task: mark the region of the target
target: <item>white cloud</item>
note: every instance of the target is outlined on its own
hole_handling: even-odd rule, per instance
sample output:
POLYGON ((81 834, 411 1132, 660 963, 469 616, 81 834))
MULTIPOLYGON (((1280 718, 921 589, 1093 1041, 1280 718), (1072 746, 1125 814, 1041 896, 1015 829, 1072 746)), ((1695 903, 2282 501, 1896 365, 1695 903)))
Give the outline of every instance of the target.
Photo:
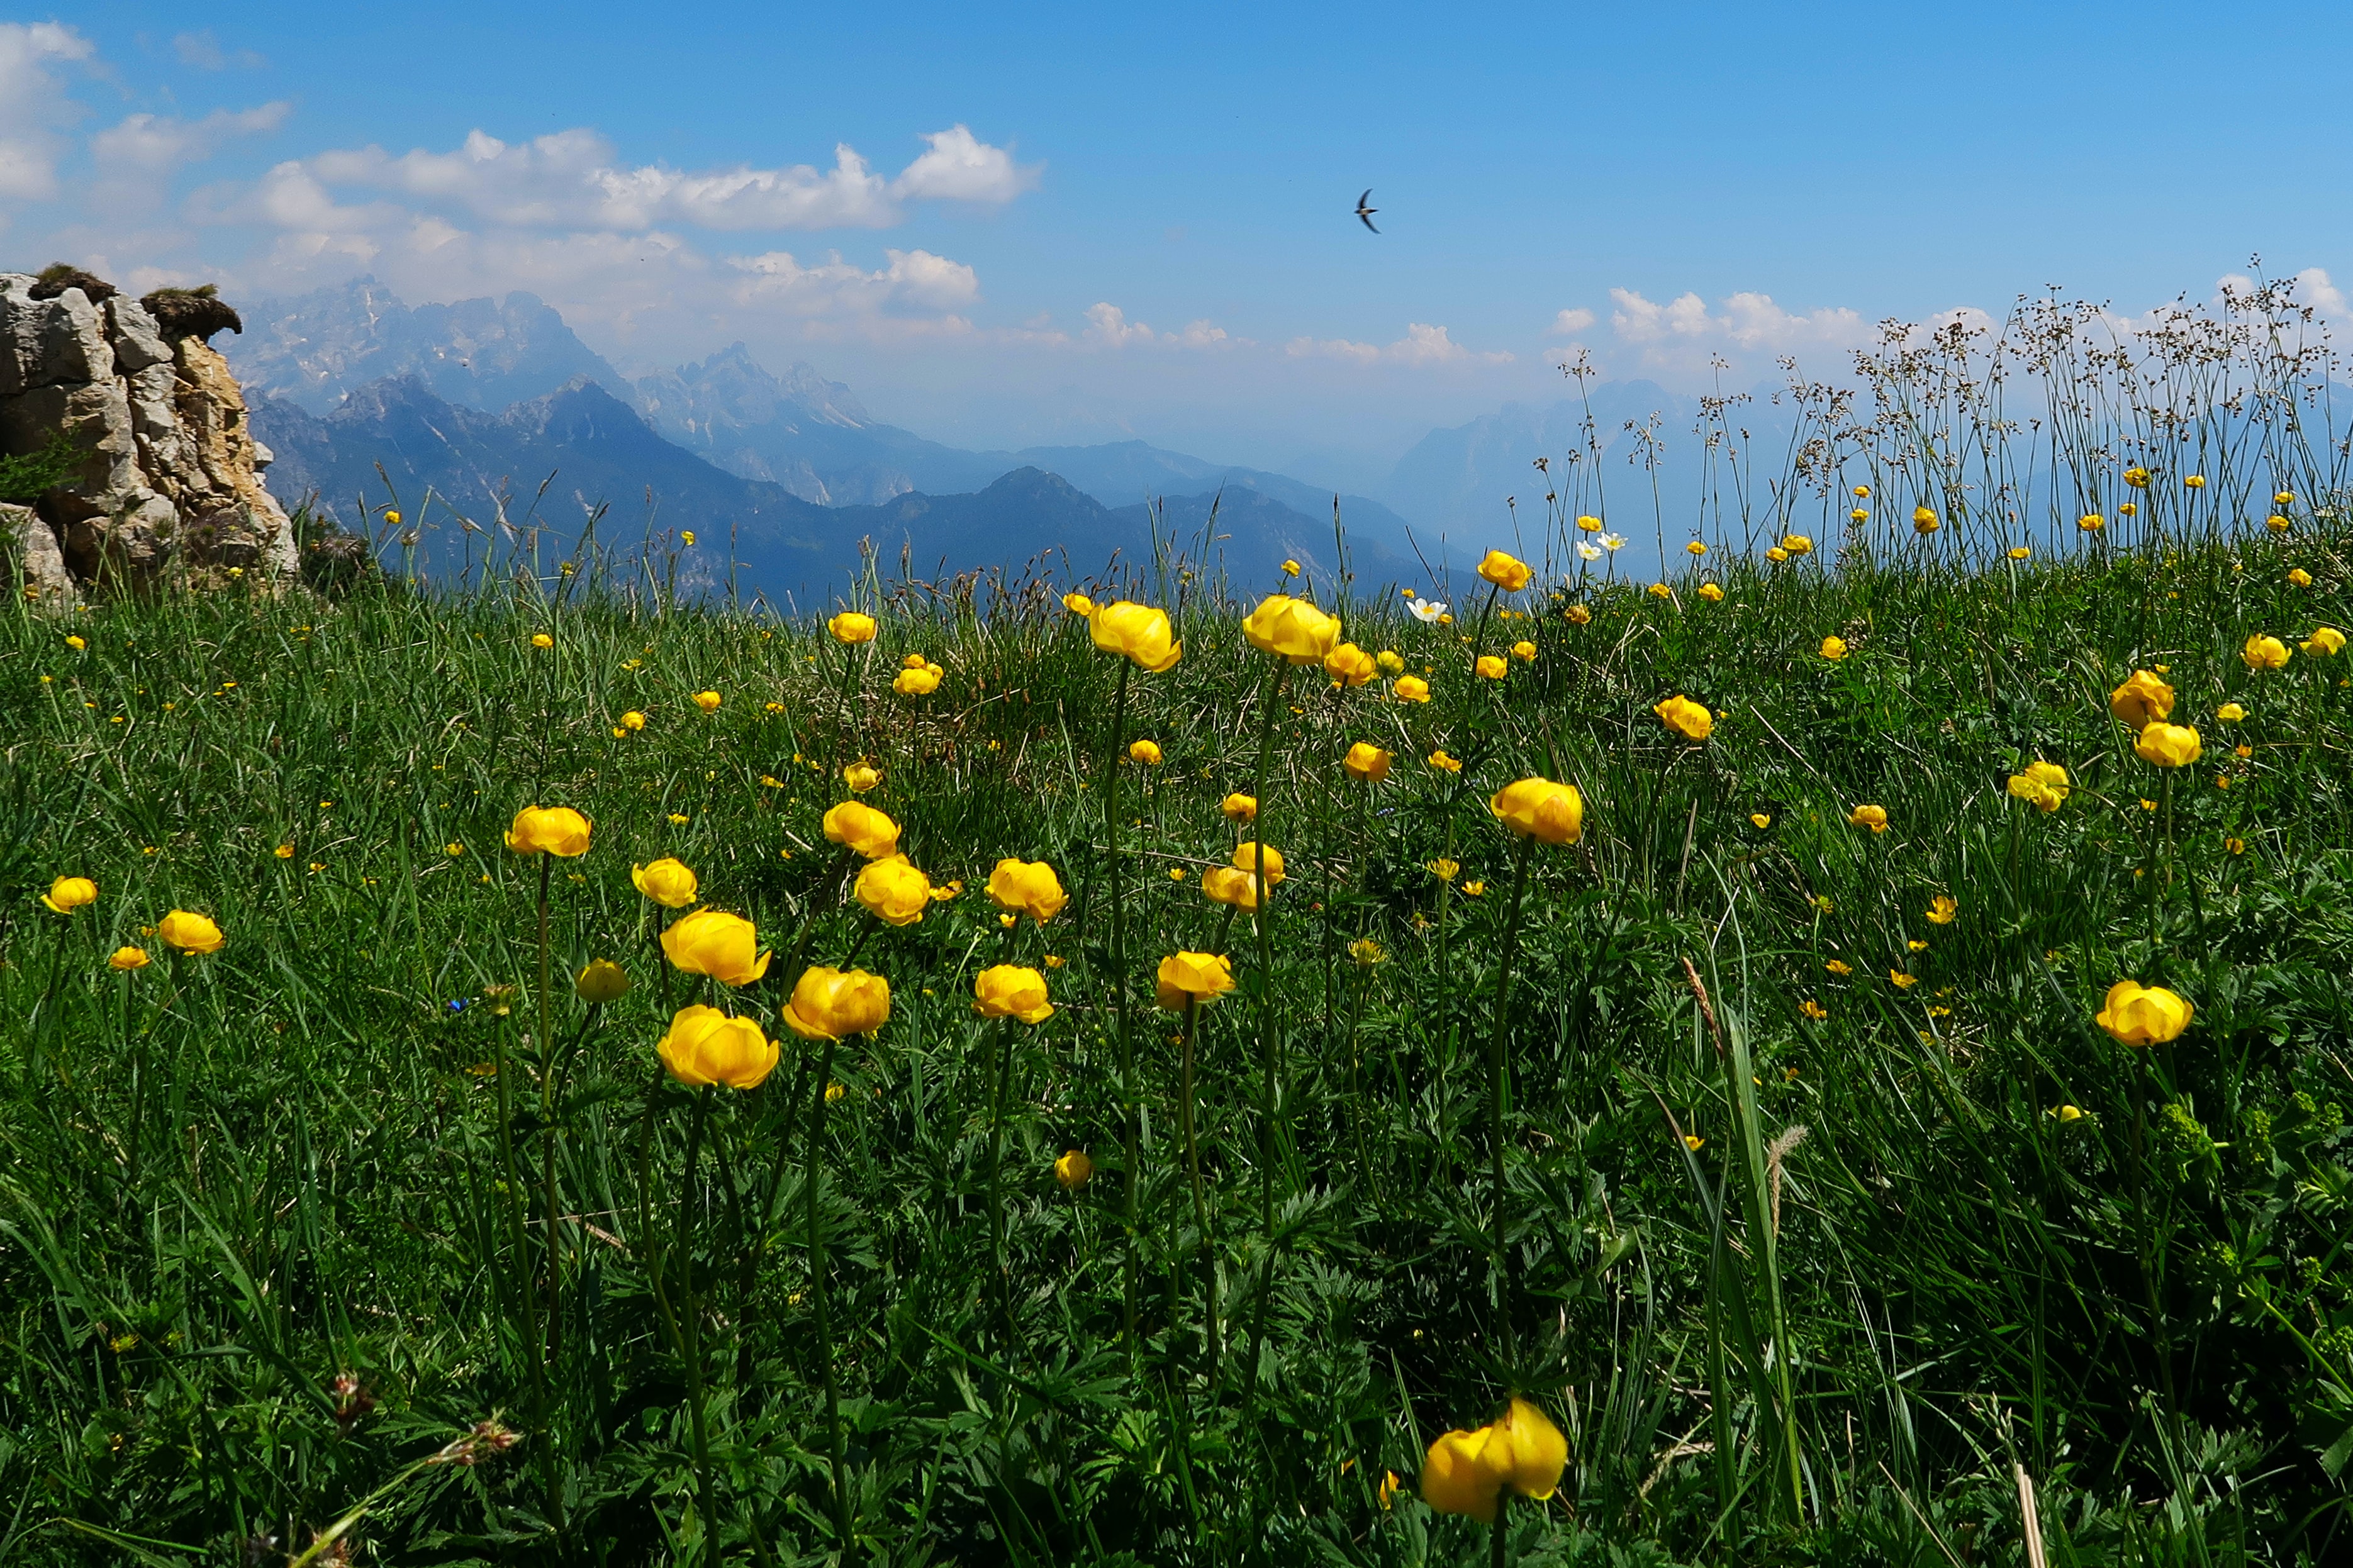
POLYGON ((1385 346, 1345 340, 1317 340, 1307 337, 1295 338, 1285 345, 1285 353, 1293 357, 1324 357, 1367 364, 1386 363, 1417 366, 1461 363, 1500 364, 1513 363, 1515 356, 1506 352, 1477 353, 1452 342, 1445 326, 1410 322, 1405 337, 1385 346))
POLYGON ((1113 349, 1134 346, 1168 346, 1187 348, 1208 348, 1221 346, 1252 346, 1250 340, 1230 338, 1224 329, 1217 327, 1206 320, 1196 320, 1178 331, 1156 332, 1144 322, 1128 322, 1122 309, 1107 302, 1097 302, 1084 312, 1089 324, 1080 341, 1113 349))
POLYGON ((898 310, 945 314, 979 300, 978 278, 972 268, 924 250, 902 251, 886 250, 888 267, 870 271, 844 261, 837 252, 814 266, 804 266, 789 252, 776 251, 728 261, 744 277, 733 291, 739 301, 778 309, 791 315, 870 317, 898 310))
POLYGON ((331 151, 307 160, 306 168, 322 184, 386 191, 509 226, 642 230, 667 224, 724 231, 892 226, 903 221, 908 201, 935 199, 986 205, 1008 204, 1037 182, 1039 168, 1016 164, 1009 152, 980 142, 962 124, 927 136, 928 149, 890 181, 874 173, 854 148, 839 144, 828 171, 808 165, 685 172, 660 165, 625 165, 607 138, 589 129, 571 129, 512 144, 476 129, 457 150, 438 153, 419 149, 396 156, 379 147, 331 151))
POLYGON ((1789 355, 1810 348, 1846 352, 1874 342, 1877 330, 1853 309, 1827 307, 1801 315, 1784 310, 1767 295, 1752 291, 1736 292, 1722 301, 1722 310, 1713 314, 1700 295, 1688 291, 1662 304, 1630 289, 1613 287, 1610 324, 1620 342, 1641 347, 1643 363, 1652 365, 1686 364, 1733 350, 1789 355))
POLYGON ((267 63, 263 57, 249 49, 240 49, 232 54, 223 48, 215 34, 208 29, 199 32, 183 32, 173 37, 172 48, 181 63, 198 69, 217 72, 233 64, 244 68, 257 68, 267 63))
POLYGON ((1595 324, 1597 318, 1592 310, 1582 308, 1567 308, 1558 311, 1549 330, 1550 335, 1571 336, 1588 330, 1595 324))
POLYGON ((163 204, 172 180, 181 168, 209 159, 232 139, 276 132, 290 110, 290 104, 281 100, 243 110, 216 110, 200 120, 189 121, 142 112, 133 114, 91 138, 90 152, 97 174, 91 205, 111 212, 152 210, 163 204))
POLYGON ((0 23, 0 200, 44 201, 57 194, 57 164, 64 145, 59 131, 79 117, 79 107, 71 101, 55 67, 92 58, 95 50, 90 41, 65 25, 47 23, 0 23))

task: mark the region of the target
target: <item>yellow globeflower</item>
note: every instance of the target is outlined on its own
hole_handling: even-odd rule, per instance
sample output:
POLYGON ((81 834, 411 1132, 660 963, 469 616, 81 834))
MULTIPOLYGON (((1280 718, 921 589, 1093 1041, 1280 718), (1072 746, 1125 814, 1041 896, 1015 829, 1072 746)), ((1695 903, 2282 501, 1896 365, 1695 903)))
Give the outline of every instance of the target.
POLYGON ((723 700, 719 691, 707 689, 694 694, 692 700, 698 708, 706 713, 715 712, 722 704, 723 700))
POLYGON ((799 979, 780 1015, 786 1026, 804 1038, 819 1039, 873 1033, 888 1019, 891 1004, 890 985, 885 978, 860 970, 842 971, 825 966, 810 966, 799 979))
POLYGON ((1180 1011, 1190 1002, 1211 1003, 1235 987, 1229 956, 1194 952, 1180 952, 1160 961, 1155 976, 1155 1004, 1164 1010, 1180 1011))
POLYGON ((1067 612, 1075 616, 1088 616, 1093 614, 1095 606, 1092 599, 1084 594, 1072 592, 1063 595, 1061 601, 1067 612))
POLYGON ((1810 554, 1814 549, 1814 542, 1810 537, 1801 534, 1792 533, 1784 537, 1779 545, 1789 556, 1795 557, 1810 554))
POLYGON ((2201 754, 2200 738, 2196 728, 2153 721, 2142 730, 2135 746, 2136 754, 2147 761, 2163 767, 2182 767, 2196 763, 2201 754))
POLYGON ((1371 681, 1378 672, 1379 665, 1373 656, 1353 643, 1344 642, 1334 647, 1321 661, 1327 675, 1351 688, 1360 687, 1371 681))
POLYGON ((1706 741, 1712 733, 1714 716, 1705 706, 1679 694, 1657 703, 1654 710, 1667 728, 1695 742, 1706 741))
POLYGON ((2192 474, 2184 477, 2182 481, 2185 487, 2195 489, 2203 488, 2206 482, 2203 475, 2192 474))
POLYGON ((1957 917, 1958 906, 1957 900, 1949 895, 1940 894, 1934 896, 1925 916, 1932 924, 1946 925, 1953 923, 1957 917))
POLYGON ((108 959, 109 966, 116 971, 129 973, 147 967, 152 961, 146 952, 139 947, 125 945, 115 950, 108 959))
POLYGON ((620 725, 624 730, 634 732, 640 731, 646 727, 647 721, 646 716, 639 710, 625 711, 620 720, 620 725))
POLYGON ((1042 973, 1036 969, 1002 963, 981 971, 975 980, 975 1011, 984 1018, 1012 1017, 1024 1024, 1034 1025, 1043 1021, 1056 1011, 1050 1001, 1047 983, 1042 973))
POLYGON ((2313 579, 2309 572, 2301 567, 2295 567, 2287 574, 2287 581, 2293 584, 2301 587, 2307 587, 2312 584, 2313 579))
POLYGON ((706 909, 694 911, 671 923, 660 934, 660 944, 670 962, 681 972, 707 975, 729 985, 744 985, 765 974, 772 954, 758 951, 757 931, 753 922, 734 914, 706 909))
POLYGON ((2095 533, 2104 530, 2105 520, 2102 514, 2084 514, 2079 517, 2078 527, 2081 531, 2095 533))
POLYGON ((1578 841, 1582 831, 1582 799, 1576 787, 1533 775, 1509 784, 1491 796, 1490 810, 1514 834, 1556 846, 1578 841))
POLYGON ((2031 547, 2021 544, 2010 548, 2007 552, 2009 559, 2021 561, 2029 559, 2032 554, 2031 547))
POLYGON ((1405 667, 1403 658, 1394 650, 1384 650, 1376 657, 1377 667, 1383 675, 1395 676, 1403 672, 1405 667))
POLYGON ((1695 558, 1704 556, 1708 552, 1708 547, 1704 542, 1694 540, 1687 542, 1685 549, 1688 554, 1695 558))
POLYGON ((55 879, 47 893, 42 896, 40 901, 55 913, 68 914, 96 900, 98 893, 94 881, 85 877, 61 876, 55 879))
POLYGON ((2297 498, 2292 490, 2282 489, 2274 494, 2273 500, 2275 506, 2284 507, 2293 505, 2297 498))
POLYGON ((2301 649, 2309 657, 2330 657, 2340 653, 2346 646, 2347 638, 2344 633, 2331 626, 2323 626, 2316 628, 2311 637, 2300 644, 2301 649))
POLYGON ((1581 603, 1570 605, 1564 612, 1564 617, 1572 624, 1582 626, 1589 624, 1592 617, 1590 609, 1581 603))
POLYGON ((2030 763, 2021 773, 2010 775, 2008 781, 2008 794, 2031 804, 2046 813, 2055 812, 2071 793, 2072 785, 2066 771, 2059 765, 2038 760, 2030 763))
POLYGON ((1385 779, 1390 769, 1392 755, 1388 751, 1362 742, 1354 744, 1343 760, 1343 767, 1348 776, 1360 782, 1377 783, 1385 779))
POLYGON ((869 859, 880 859, 896 852, 901 829, 888 815, 856 801, 845 801, 828 809, 821 821, 828 840, 845 845, 869 859))
POLYGON ((2127 485, 2137 489, 2145 489, 2149 484, 2150 473, 2146 468, 2136 466, 2126 468, 2122 477, 2127 485))
POLYGON ((560 858, 576 858, 587 852, 591 838, 591 823, 578 812, 567 807, 544 808, 533 805, 519 810, 504 837, 507 847, 513 852, 526 855, 545 852, 560 858))
POLYGON ((1482 678, 1499 680, 1504 679, 1508 670, 1507 661, 1502 658, 1491 655, 1482 655, 1478 658, 1475 664, 1476 673, 1482 678))
POLYGON ((1463 765, 1460 760, 1452 756, 1441 748, 1433 752, 1427 759, 1429 766, 1452 773, 1460 773, 1463 765))
POLYGON ((1701 584, 1697 591, 1698 596, 1710 603, 1721 602, 1725 596, 1725 592, 1720 585, 1713 582, 1701 584))
POLYGON ((1069 1150, 1054 1163, 1053 1169, 1056 1180, 1067 1191, 1075 1191, 1088 1184, 1093 1173, 1093 1163, 1089 1155, 1080 1150, 1069 1150))
POLYGON ((1321 662, 1338 642, 1341 623, 1305 600, 1277 594, 1267 597, 1243 622, 1244 635, 1252 647, 1282 658, 1296 666, 1321 662))
POLYGON ((1936 513, 1926 505, 1915 506, 1912 521, 1916 532, 1925 535, 1936 531, 1941 525, 1936 513))
POLYGON ((926 695, 936 689, 944 676, 944 669, 940 665, 928 663, 920 668, 904 668, 893 678, 893 690, 902 696, 926 695))
POLYGON ((861 762, 847 765, 843 770, 844 784, 854 793, 864 793, 878 787, 881 778, 881 773, 869 763, 861 762))
POLYGON ((1134 664, 1148 672, 1158 673, 1172 668, 1181 656, 1182 643, 1175 640, 1172 627, 1166 612, 1123 601, 1094 608, 1089 616, 1092 639, 1098 649, 1128 658, 1134 664))
POLYGON ((1874 804, 1863 804, 1852 808, 1848 820, 1852 826, 1868 828, 1875 834, 1883 834, 1888 829, 1888 816, 1883 807, 1874 804))
POLYGON ((707 1005, 694 1005, 680 1009, 656 1047, 660 1059, 676 1081, 693 1089, 717 1084, 745 1090, 756 1088, 767 1078, 780 1058, 780 1046, 767 1037, 756 1019, 730 1016, 707 1005))
POLYGON ((1002 910, 1014 914, 1027 913, 1040 925, 1054 917, 1068 904, 1068 898, 1052 866, 1046 862, 1026 862, 1010 858, 998 860, 987 883, 987 896, 1002 910))
POLYGON ((1397 678, 1392 686, 1393 694, 1400 700, 1427 704, 1430 699, 1430 689, 1426 680, 1414 676, 1407 675, 1397 678))
POLYGON ((630 989, 631 983, 627 972, 615 963, 603 959, 593 959, 575 976, 575 992, 582 999, 593 1005, 605 1004, 617 999, 630 989))
POLYGON ((534 648, 543 650, 553 648, 554 639, 548 634, 539 633, 533 635, 530 640, 534 648))
POLYGON ((1585 531, 1600 531, 1604 525, 1600 518, 1588 515, 1580 515, 1575 520, 1578 529, 1585 531))
POLYGON ((2228 702, 2218 708, 2216 716, 2219 721, 2225 722, 2234 722, 2242 721, 2246 716, 2246 711, 2242 706, 2236 702, 2228 702))
MULTIPOLYGON (((1231 861, 1234 867, 1245 872, 1257 871, 1260 847, 1255 842, 1245 841, 1236 847, 1231 855, 1231 861)), ((1283 856, 1280 850, 1271 847, 1266 847, 1265 881, 1270 888, 1280 884, 1286 877, 1283 856)))
POLYGON ((693 902, 699 890, 695 872, 674 858, 663 858, 645 866, 633 866, 631 875, 633 884, 644 896, 667 908, 681 909, 693 902))
POLYGON ((1229 821, 1247 823, 1254 820, 1258 811, 1258 801, 1252 796, 1236 792, 1228 795, 1221 803, 1220 811, 1229 821))
POLYGON ((2145 987, 2127 978, 2112 985, 2094 1021, 2120 1043, 2134 1047, 2171 1042, 2186 1030, 2195 1011, 2191 1004, 2172 991, 2159 987, 2145 987))
POLYGON ((933 896, 929 878, 900 854, 868 862, 856 879, 853 891, 860 903, 886 924, 902 926, 920 921, 933 896))
POLYGON ((1777 564, 1787 563, 1789 558, 1789 552, 1782 547, 1777 545, 1767 549, 1765 553, 1766 559, 1777 564))
MULTIPOLYGON (((1236 907, 1247 912, 1254 912, 1257 908, 1257 878, 1251 873, 1230 866, 1211 868, 1202 875, 1201 883, 1203 892, 1211 901, 1236 907)), ((1182 871, 1174 871, 1171 875, 1181 877, 1182 871)))
POLYGON ((1511 650, 1512 656, 1524 661, 1533 661, 1538 657, 1538 647, 1533 641, 1523 640, 1514 644, 1511 650))
POLYGON ((1507 592, 1517 592, 1525 588, 1532 576, 1532 569, 1528 564, 1499 550, 1490 550, 1478 564, 1476 571, 1481 578, 1507 592))
POLYGON ((1299 563, 1294 559, 1286 559, 1282 564, 1281 570, 1287 576, 1295 577, 1301 574, 1302 568, 1299 563))
POLYGON ((169 912, 157 923, 156 933, 166 944, 185 952, 201 955, 216 952, 224 945, 225 937, 216 923, 205 915, 174 909, 169 912))
POLYGON ((1436 1511, 1463 1515, 1483 1522, 1493 1522, 1500 1497, 1506 1489, 1539 1501, 1553 1496, 1566 1464, 1567 1446, 1563 1434, 1532 1404, 1515 1396, 1504 1417, 1473 1432, 1451 1431, 1439 1437, 1429 1448, 1421 1481, 1422 1499, 1436 1511))
POLYGON ((2151 722, 2168 720, 2175 703, 2175 690, 2155 673, 2146 669, 2136 669, 2131 677, 2111 693, 2110 709, 2114 717, 2137 730, 2151 722))
POLYGON ((1128 752, 1131 760, 1141 765, 1158 765, 1163 760, 1163 753, 1156 742, 1147 739, 1139 739, 1131 743, 1128 752))
POLYGON ((1832 634, 1822 638, 1820 647, 1820 656, 1826 660, 1836 661, 1844 659, 1849 654, 1849 645, 1841 637, 1832 634))
POLYGON ((2268 635, 2257 634, 2248 637, 2242 648, 2242 658, 2251 670, 2281 669, 2290 659, 2289 650, 2281 639, 2268 635))
POLYGON ((827 624, 828 630, 838 642, 846 645, 859 645, 871 641, 877 634, 878 625, 874 617, 856 611, 845 610, 830 617, 827 624))
POLYGON ((2290 520, 2285 516, 2275 513, 2266 517, 2266 526, 2272 531, 2281 533, 2288 531, 2291 526, 2290 520))

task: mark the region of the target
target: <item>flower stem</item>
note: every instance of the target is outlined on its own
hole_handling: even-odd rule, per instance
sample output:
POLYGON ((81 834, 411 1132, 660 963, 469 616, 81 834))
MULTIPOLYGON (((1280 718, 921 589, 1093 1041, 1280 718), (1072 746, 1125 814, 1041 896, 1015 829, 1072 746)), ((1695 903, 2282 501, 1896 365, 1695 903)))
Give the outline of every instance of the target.
POLYGON ((703 1369, 700 1341, 701 1309, 696 1289, 692 1240, 698 1160, 707 1117, 711 1090, 707 1088, 696 1090, 687 1147, 677 1226, 683 1336, 699 1510, 703 1531, 702 1562, 714 1564, 721 1560, 716 1506, 711 1478, 702 1378, 703 1369))
POLYGON ((557 1144, 554 1098, 557 1051, 552 1027, 553 976, 549 906, 552 858, 542 854, 536 910, 538 960, 537 1041, 541 1060, 543 1213, 545 1226, 548 1322, 544 1353, 551 1369, 558 1362, 561 1347, 561 1286, 558 1235, 560 1209, 557 1179, 557 1144))
POLYGON ((1496 1340, 1506 1365, 1512 1359, 1512 1279, 1508 1247, 1505 1156, 1507 1108, 1509 1097, 1506 1033, 1509 991, 1532 838, 1523 836, 1516 840, 1510 896, 1498 972, 1490 1050, 1492 1108, 1492 1155, 1496 1316, 1496 1340))

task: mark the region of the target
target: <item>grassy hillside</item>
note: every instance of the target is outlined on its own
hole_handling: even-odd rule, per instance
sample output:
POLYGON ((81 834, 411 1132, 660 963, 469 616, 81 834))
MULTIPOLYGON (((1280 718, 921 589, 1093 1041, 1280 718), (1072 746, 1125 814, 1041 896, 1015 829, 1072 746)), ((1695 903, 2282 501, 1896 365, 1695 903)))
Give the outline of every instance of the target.
POLYGON ((1595 582, 1464 601, 1446 625, 1276 573, 1236 591, 1308 594, 1431 689, 1416 703, 1388 676, 1349 689, 1246 645, 1235 605, 1178 577, 1130 590, 1174 610, 1183 657, 1158 675, 1104 652, 1051 595, 898 593, 862 647, 810 626, 630 604, 559 574, 481 598, 181 599, 5 623, 5 1105, 0 1107, 0 1456, 11 1562, 2024 1562, 2022 1487, 2053 1563, 2327 1562, 2341 1552, 2353 1414, 2353 1264, 2347 1259, 2351 658, 2296 644, 2352 619, 2342 525, 2296 501, 2289 531, 1966 565, 1901 525, 1784 563, 1711 554, 1661 591, 1595 582), (1558 1491, 1504 1507, 1500 1533, 1419 1500, 1426 1447, 1523 1394, 1566 1436, 1558 1491), (701 903, 757 922, 765 977, 734 988, 666 965, 631 868, 669 856, 693 868, 701 903), (860 860, 820 826, 855 760, 939 897, 890 926, 851 892, 860 860), (681 1088, 653 1049, 687 1004, 715 1003, 782 1044, 759 1088, 681 1088), (888 1023, 831 1045, 779 1024, 805 964, 859 966, 890 982, 888 1023), (2179 770, 2141 761, 2108 696, 2138 668, 2162 677, 2204 755, 2179 770), (2122 1045, 2094 1021, 2121 977, 2179 993, 2195 1016, 2170 1044, 2122 1045), (1488 797, 1529 774, 1582 792, 1576 843, 1514 838, 1488 797), (1283 851, 1265 926, 1201 891, 1241 837, 1283 851), (1179 950, 1230 954, 1237 990, 1187 1014, 1153 1006, 1155 965, 1179 950), (1056 1010, 1035 1026, 974 1017, 975 974, 997 962, 1037 968, 1056 1010), (1003 856, 1051 864, 1069 907, 1006 925, 983 887, 1003 856), (594 837, 576 858, 510 853, 501 837, 532 803, 584 812, 594 837), (2064 766, 2071 793, 2046 813, 2004 782, 2037 759, 2064 766), (591 1007, 568 978, 598 958, 628 972, 628 994, 591 1007), (173 955, 173 909, 217 921, 217 952, 173 955), (1715 715, 1704 742, 1670 730, 1655 706, 1681 693, 1715 715), (60 875, 92 879, 96 900, 59 915, 37 900, 60 875), (928 696, 892 691, 905 655, 942 668, 928 696), (1343 770, 1357 742, 1394 753, 1379 783, 1343 770), (2284 668, 2251 669, 2243 644, 2285 638, 2284 668))

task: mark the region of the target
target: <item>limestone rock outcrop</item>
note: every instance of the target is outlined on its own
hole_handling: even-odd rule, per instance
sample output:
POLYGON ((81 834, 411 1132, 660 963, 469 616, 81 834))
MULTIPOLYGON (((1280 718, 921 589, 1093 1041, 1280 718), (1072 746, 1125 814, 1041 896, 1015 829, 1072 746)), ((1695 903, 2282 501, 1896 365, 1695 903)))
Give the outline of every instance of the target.
POLYGON ((230 574, 291 580, 299 565, 293 526, 262 479, 271 456, 251 433, 239 384, 206 339, 236 317, 206 293, 150 296, 155 306, 77 280, 60 289, 30 275, 0 273, 0 455, 39 453, 60 433, 85 455, 78 471, 23 509, 0 504, 0 550, 21 591, 47 602, 74 602, 85 592, 138 590, 171 580, 230 574))

